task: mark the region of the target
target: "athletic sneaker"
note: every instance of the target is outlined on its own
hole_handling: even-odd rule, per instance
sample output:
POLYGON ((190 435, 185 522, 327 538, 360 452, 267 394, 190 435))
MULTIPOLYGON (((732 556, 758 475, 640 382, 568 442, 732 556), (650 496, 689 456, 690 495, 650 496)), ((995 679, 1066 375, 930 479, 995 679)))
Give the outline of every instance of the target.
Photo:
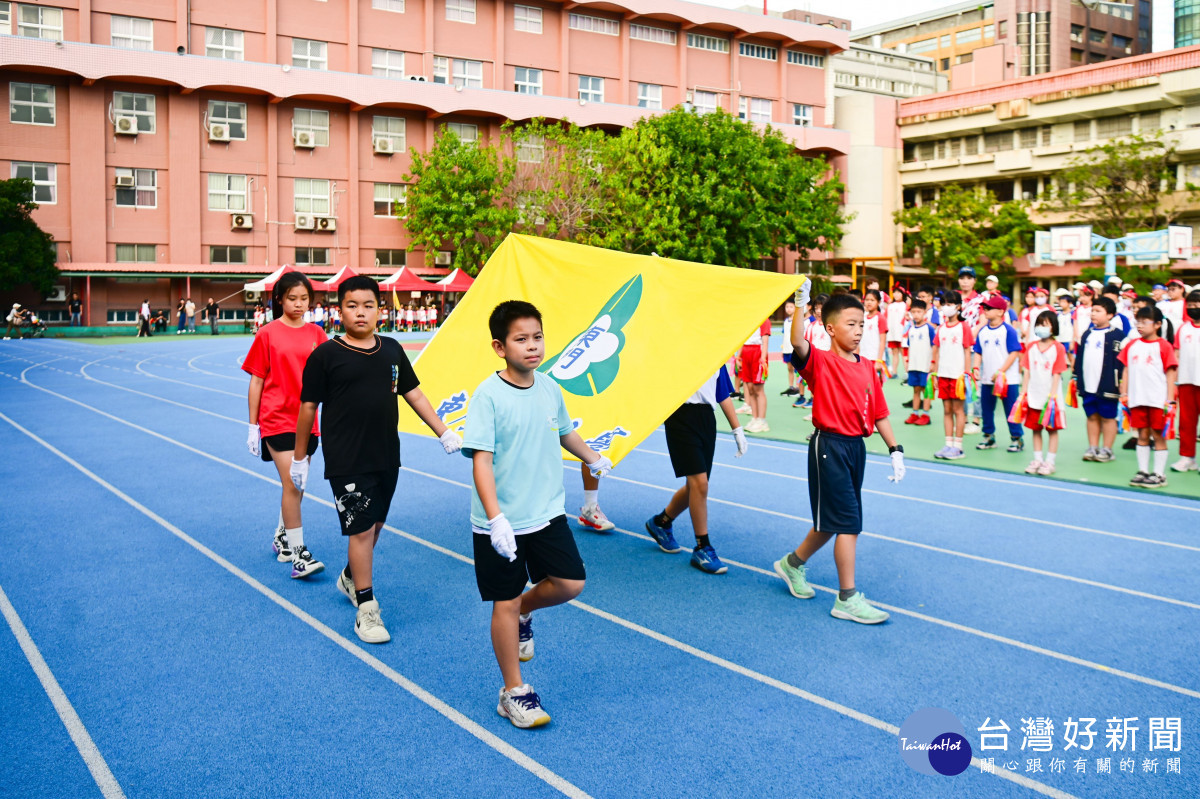
POLYGON ((276 530, 274 534, 272 546, 279 562, 289 562, 293 560, 293 553, 290 548, 285 529, 281 524, 276 530))
POLYGON ((1195 458, 1183 457, 1171 466, 1173 471, 1180 472, 1196 471, 1198 468, 1195 458))
POLYGON ((751 432, 764 433, 770 432, 770 427, 765 419, 760 419, 758 423, 751 432))
POLYGON ((1028 474, 1032 475, 1037 474, 1042 465, 1043 461, 1035 458, 1035 459, 1031 461, 1024 471, 1028 474))
POLYGON ((534 655, 534 642, 532 630, 532 619, 531 614, 524 614, 519 617, 519 658, 521 662, 527 662, 533 659, 534 655))
POLYGON ((954 452, 954 448, 948 445, 933 454, 936 459, 950 459, 953 452, 954 452))
POLYGON ((579 522, 590 529, 600 532, 607 532, 613 530, 615 526, 604 514, 597 505, 591 505, 581 508, 578 518, 579 522))
POLYGON ((358 606, 356 591, 352 578, 347 578, 343 570, 339 575, 336 584, 337 590, 348 598, 352 605, 358 606))
POLYGON ((967 422, 964 427, 964 435, 971 435, 980 433, 982 429, 980 425, 974 422, 967 422))
POLYGON ((1112 462, 1115 458, 1113 451, 1108 448, 1100 448, 1095 455, 1093 459, 1096 462, 1112 462))
POLYGON ((807 407, 805 403, 805 398, 801 397, 795 400, 792 404, 792 408, 798 408, 802 409, 807 407))
POLYGON ((501 690, 497 710, 498 714, 509 719, 514 726, 521 728, 530 728, 540 726, 549 723, 551 719, 541 705, 540 698, 529 684, 525 684, 509 691, 501 690))
POLYGON ((1149 474, 1145 472, 1139 471, 1129 481, 1129 485, 1134 486, 1141 486, 1145 485, 1146 480, 1149 476, 1149 474))
POLYGON ((712 574, 723 574, 727 572, 727 567, 718 557, 713 547, 710 545, 694 549, 690 560, 691 565, 700 570, 712 574))
POLYGON ((774 563, 774 570, 786 583, 789 591, 795 598, 808 599, 815 596, 815 592, 806 581, 806 564, 793 568, 788 563, 787 556, 785 556, 774 563))
POLYGON ((1093 447, 1089 447, 1082 457, 1082 460, 1091 462, 1096 460, 1096 457, 1099 452, 1099 448, 1093 447))
POLYGON ((804 408, 808 409, 812 409, 813 407, 814 400, 812 396, 810 396, 805 399, 804 408))
POLYGON ((891 615, 868 604, 861 591, 857 591, 850 598, 844 601, 837 599, 834 606, 831 610, 831 616, 864 624, 877 624, 886 621, 891 615))
POLYGON ((674 554, 683 551, 674 537, 670 526, 664 527, 658 525, 655 520, 655 517, 651 517, 646 523, 645 528, 663 552, 674 554))
POLYGON ((1055 472, 1055 465, 1048 461, 1044 461, 1039 467, 1037 473, 1038 475, 1045 476, 1053 475, 1055 472))
POLYGON ((1168 482, 1165 476, 1154 473, 1148 474, 1141 486, 1147 488, 1160 488, 1168 486, 1168 482))
POLYGON ((976 450, 987 450, 996 448, 997 443, 994 435, 989 434, 985 434, 980 443, 976 445, 976 450))
POLYGON ((901 403, 903 408, 911 409, 913 406, 913 400, 907 400, 901 403))
POLYGON ((294 552, 291 577, 294 579, 307 578, 325 569, 324 564, 315 558, 307 548, 308 547, 301 545, 294 552))
POLYGON ((1024 442, 1023 438, 1014 438, 1011 442, 1006 451, 1010 453, 1021 453, 1024 449, 1024 442))
POLYGON ((965 453, 963 449, 959 447, 952 447, 950 452, 947 456, 947 459, 954 460, 961 459, 965 458, 965 453))
POLYGON ((918 414, 914 412, 907 417, 904 422, 906 424, 915 424, 919 418, 918 414))
POLYGON ((1131 437, 1124 442, 1122 446, 1122 450, 1135 450, 1137 446, 1137 437, 1131 437))
POLYGON ((744 426, 744 432, 763 432, 766 425, 764 421, 752 418, 752 420, 744 426))
POLYGON ((742 406, 736 409, 736 413, 742 415, 752 415, 753 411, 748 404, 743 404, 742 406))
POLYGON ((781 392, 781 396, 793 396, 799 394, 799 389, 793 386, 789 386, 784 392, 781 392))
POLYGON ((931 417, 927 414, 923 414, 913 423, 917 426, 927 426, 931 424, 931 417))
POLYGON ((355 625, 355 632, 360 639, 367 643, 377 644, 389 642, 391 638, 382 621, 378 601, 373 599, 364 603, 358 608, 355 625))

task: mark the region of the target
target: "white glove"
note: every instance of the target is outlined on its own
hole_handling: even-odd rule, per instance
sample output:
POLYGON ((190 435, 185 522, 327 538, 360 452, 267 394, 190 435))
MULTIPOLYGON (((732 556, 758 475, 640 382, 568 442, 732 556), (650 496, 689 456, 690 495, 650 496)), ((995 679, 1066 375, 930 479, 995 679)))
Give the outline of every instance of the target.
POLYGON ((737 451, 735 457, 740 458, 745 454, 748 448, 748 443, 742 426, 733 430, 733 434, 735 438, 736 447, 737 451))
POLYGON ((305 491, 309 468, 309 458, 307 457, 300 461, 296 461, 293 454, 291 467, 289 473, 295 487, 300 491, 305 491))
POLYGON ((893 470, 893 474, 888 477, 888 480, 895 483, 902 481, 906 473, 906 468, 904 460, 904 455, 902 451, 894 451, 890 456, 893 470))
POLYGON ((438 438, 443 447, 446 454, 452 454, 461 451, 463 441, 460 435, 451 429, 447 428, 447 430, 438 438))
POLYGON ((497 553, 511 562, 516 561, 516 540, 513 528, 503 513, 488 521, 491 543, 497 553))
POLYGON ((249 424, 248 429, 247 446, 250 454, 255 457, 260 457, 260 427, 256 424, 249 424))
POLYGON ((613 469, 613 464, 610 459, 602 454, 596 461, 587 465, 593 477, 599 478, 604 476, 613 469))
POLYGON ((802 313, 809 303, 810 299, 812 284, 811 279, 806 277, 800 288, 796 290, 793 300, 798 310, 802 313))

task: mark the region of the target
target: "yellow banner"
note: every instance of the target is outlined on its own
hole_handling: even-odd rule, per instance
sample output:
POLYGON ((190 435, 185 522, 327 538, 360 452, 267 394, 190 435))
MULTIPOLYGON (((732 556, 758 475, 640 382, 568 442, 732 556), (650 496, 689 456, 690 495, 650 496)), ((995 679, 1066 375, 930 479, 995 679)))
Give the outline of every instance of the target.
MULTIPOLYGON (((539 371, 551 375, 563 387, 566 403, 581 437, 616 463, 652 432, 740 348, 753 331, 803 283, 805 277, 642 256, 511 233, 492 256, 473 285, 418 358, 415 367, 424 392, 446 425, 462 432, 472 392, 487 377, 505 366, 492 350, 487 321, 497 303, 519 298, 534 304, 542 314, 547 356, 539 371)), ((415 433, 431 433, 415 415, 402 408, 400 430, 415 433)))

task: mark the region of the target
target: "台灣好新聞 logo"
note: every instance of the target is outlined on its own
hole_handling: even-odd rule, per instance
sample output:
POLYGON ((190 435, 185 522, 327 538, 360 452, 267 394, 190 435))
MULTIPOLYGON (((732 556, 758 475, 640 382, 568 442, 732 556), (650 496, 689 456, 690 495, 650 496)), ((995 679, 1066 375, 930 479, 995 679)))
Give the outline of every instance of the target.
POLYGON ((902 758, 907 765, 922 774, 952 776, 960 774, 969 767, 972 757, 972 748, 965 735, 965 728, 955 715, 941 708, 925 708, 912 713, 900 728, 899 737, 902 758))

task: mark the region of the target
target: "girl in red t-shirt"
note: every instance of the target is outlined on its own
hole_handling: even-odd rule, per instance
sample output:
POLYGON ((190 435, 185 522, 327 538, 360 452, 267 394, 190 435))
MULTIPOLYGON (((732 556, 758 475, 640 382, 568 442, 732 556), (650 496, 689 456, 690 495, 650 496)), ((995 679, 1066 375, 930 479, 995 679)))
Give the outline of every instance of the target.
MULTIPOLYGON (((324 564, 315 559, 304 544, 301 514, 301 492, 294 487, 290 474, 300 400, 303 369, 311 352, 328 338, 317 325, 304 322, 304 316, 312 302, 313 290, 309 279, 298 272, 287 272, 279 279, 273 291, 274 307, 278 316, 257 333, 241 368, 251 375, 248 398, 249 426, 247 445, 251 455, 275 464, 283 487, 280 514, 272 545, 279 562, 292 562, 292 578, 307 577, 324 569, 324 564)), ((309 458, 317 450, 319 430, 315 419, 307 450, 309 458)))

